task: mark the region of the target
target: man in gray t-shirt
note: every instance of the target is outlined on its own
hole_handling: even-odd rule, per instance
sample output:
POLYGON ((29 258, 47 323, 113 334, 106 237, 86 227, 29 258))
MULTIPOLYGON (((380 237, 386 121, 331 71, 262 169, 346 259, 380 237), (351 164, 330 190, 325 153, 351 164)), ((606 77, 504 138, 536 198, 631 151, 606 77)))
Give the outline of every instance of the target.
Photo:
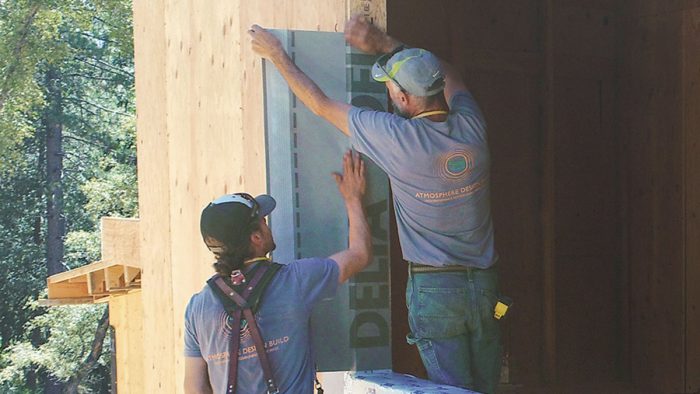
MULTIPOLYGON (((334 174, 340 192, 345 202, 349 221, 349 247, 326 258, 301 259, 282 266, 272 277, 259 299, 255 320, 261 334, 264 351, 269 362, 274 382, 280 393, 313 393, 315 367, 309 321, 313 307, 322 299, 334 296, 338 285, 367 266, 371 260, 371 247, 369 227, 363 210, 362 200, 365 190, 364 164, 357 153, 348 152, 343 159, 343 174, 334 174)), ((185 313, 185 393, 263 393, 268 391, 264 376, 264 367, 254 340, 255 333, 248 322, 240 321, 240 332, 232 332, 235 323, 225 310, 222 303, 210 287, 206 286, 191 298, 185 313), (239 336, 236 373, 233 385, 227 387, 230 358, 229 346, 234 335, 239 336)), ((223 195, 208 205, 202 212, 200 226, 205 244, 216 256, 215 271, 231 286, 241 280, 239 274, 254 277, 253 272, 269 262, 265 256, 274 249, 275 244, 265 218, 275 207, 275 200, 267 194, 254 198, 244 193, 223 195)), ((251 284, 255 279, 247 278, 251 284)))
POLYGON ((253 50, 274 64, 297 96, 311 111, 327 120, 351 138, 354 146, 384 170, 390 179, 403 258, 409 262, 409 279, 406 292, 411 332, 407 337, 408 342, 417 346, 430 379, 436 382, 461 386, 485 392, 494 392, 500 375, 501 351, 498 321, 494 317, 494 307, 497 302, 497 276, 494 265, 498 258, 495 248, 489 198, 490 157, 486 137, 486 124, 480 110, 458 74, 428 51, 416 48, 407 48, 360 17, 352 17, 345 27, 345 38, 351 45, 367 53, 382 54, 372 69, 373 79, 385 83, 394 108, 394 114, 355 107, 329 98, 296 66, 275 37, 260 26, 253 25, 249 31, 253 50))

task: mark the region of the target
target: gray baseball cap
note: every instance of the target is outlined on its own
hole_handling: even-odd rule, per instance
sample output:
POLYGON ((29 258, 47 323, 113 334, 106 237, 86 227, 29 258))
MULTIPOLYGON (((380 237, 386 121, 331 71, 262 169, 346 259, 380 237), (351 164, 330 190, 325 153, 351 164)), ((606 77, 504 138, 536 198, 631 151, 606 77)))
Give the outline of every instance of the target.
POLYGON ((439 59, 430 52, 424 49, 416 48, 408 48, 395 53, 386 54, 380 57, 375 63, 372 69, 372 75, 375 80, 381 82, 393 81, 403 90, 408 93, 415 96, 430 96, 438 93, 443 90, 445 85, 444 78, 439 59))

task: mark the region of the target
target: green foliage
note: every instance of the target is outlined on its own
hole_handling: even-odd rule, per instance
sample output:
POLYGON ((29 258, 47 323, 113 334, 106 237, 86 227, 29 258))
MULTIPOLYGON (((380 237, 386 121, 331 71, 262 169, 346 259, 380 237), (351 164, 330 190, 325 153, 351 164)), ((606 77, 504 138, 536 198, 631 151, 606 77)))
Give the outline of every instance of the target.
POLYGON ((99 118, 104 112, 113 110, 99 100, 81 100, 85 97, 108 96, 124 111, 128 112, 133 104, 133 58, 131 2, 126 0, 2 0, 0 4, 0 170, 17 157, 16 149, 24 138, 29 135, 41 112, 36 110, 43 105, 42 99, 43 83, 41 75, 48 67, 58 69, 62 77, 61 90, 70 104, 67 109, 67 113, 78 113, 78 119, 85 118, 86 112, 99 118))
MULTIPOLYGON (((24 386, 26 372, 36 368, 47 371, 60 380, 65 381, 70 378, 90 352, 90 348, 99 319, 106 305, 77 305, 71 306, 50 307, 46 312, 37 316, 25 326, 25 339, 12 345, 0 354, 0 388, 4 392, 13 391, 24 386), (33 346, 31 335, 37 333, 50 333, 46 342, 38 346, 33 346)), ((104 380, 109 360, 108 352, 103 352, 98 362, 101 367, 93 375, 93 379, 100 378, 104 380)), ((28 303, 27 308, 35 310, 40 308, 35 301, 28 303)), ((103 383, 92 382, 94 386, 103 387, 103 383)), ((109 339, 107 339, 104 346, 109 349, 109 339)))
MULTIPOLYGON (((132 26, 130 0, 0 0, 0 292, 4 295, 0 300, 0 392, 34 392, 41 389, 41 374, 49 374, 64 380, 73 375, 89 350, 102 307, 76 306, 38 309, 35 302, 46 283, 46 174, 45 117, 55 115, 48 99, 60 102, 60 121, 63 126, 63 176, 64 214, 67 229, 64 260, 67 267, 74 268, 100 259, 99 217, 107 215, 130 217, 137 215, 137 207, 132 26), (56 76, 54 85, 48 86, 46 77, 49 70, 56 76)), ((98 367, 82 385, 80 390, 104 392, 108 381, 107 357, 103 356, 98 367)))
POLYGON ((65 248, 66 250, 65 259, 71 269, 96 261, 100 259, 101 246, 100 241, 100 233, 97 231, 83 231, 79 230, 68 233, 65 239, 65 248))
POLYGON ((30 310, 24 310, 24 306, 28 300, 35 298, 41 289, 45 287, 44 279, 46 275, 43 219, 45 203, 42 188, 41 147, 33 137, 25 139, 22 145, 24 149, 20 160, 13 161, 0 182, 0 294, 4 294, 0 299, 0 349, 6 347, 11 339, 16 338, 25 324, 37 312, 30 310))

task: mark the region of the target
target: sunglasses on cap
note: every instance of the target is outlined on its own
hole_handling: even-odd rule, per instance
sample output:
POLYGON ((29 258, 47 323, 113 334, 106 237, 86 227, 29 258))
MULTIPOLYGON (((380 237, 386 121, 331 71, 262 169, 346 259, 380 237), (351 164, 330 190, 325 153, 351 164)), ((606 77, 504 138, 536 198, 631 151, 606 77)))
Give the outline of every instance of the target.
POLYGON ((240 203, 246 206, 251 209, 250 218, 251 221, 257 217, 259 213, 259 205, 253 196, 247 193, 235 193, 233 194, 225 195, 211 202, 211 205, 216 205, 230 203, 240 203))
POLYGON ((391 81, 397 85, 401 92, 406 93, 407 93, 407 90, 390 74, 389 70, 386 69, 386 65, 391 56, 383 55, 387 58, 383 59, 379 59, 381 60, 376 63, 379 67, 391 81))

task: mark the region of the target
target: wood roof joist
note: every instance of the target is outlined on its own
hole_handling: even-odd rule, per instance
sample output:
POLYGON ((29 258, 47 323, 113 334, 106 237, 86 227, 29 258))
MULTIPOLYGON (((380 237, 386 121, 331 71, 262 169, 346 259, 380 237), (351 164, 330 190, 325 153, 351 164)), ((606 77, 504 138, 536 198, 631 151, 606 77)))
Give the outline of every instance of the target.
POLYGON ((139 261, 139 219, 105 218, 101 220, 102 228, 102 260, 68 271, 53 275, 47 279, 48 295, 48 300, 40 300, 41 304, 47 306, 102 302, 108 300, 112 296, 122 295, 135 290, 140 290, 141 284, 141 265, 139 261))

